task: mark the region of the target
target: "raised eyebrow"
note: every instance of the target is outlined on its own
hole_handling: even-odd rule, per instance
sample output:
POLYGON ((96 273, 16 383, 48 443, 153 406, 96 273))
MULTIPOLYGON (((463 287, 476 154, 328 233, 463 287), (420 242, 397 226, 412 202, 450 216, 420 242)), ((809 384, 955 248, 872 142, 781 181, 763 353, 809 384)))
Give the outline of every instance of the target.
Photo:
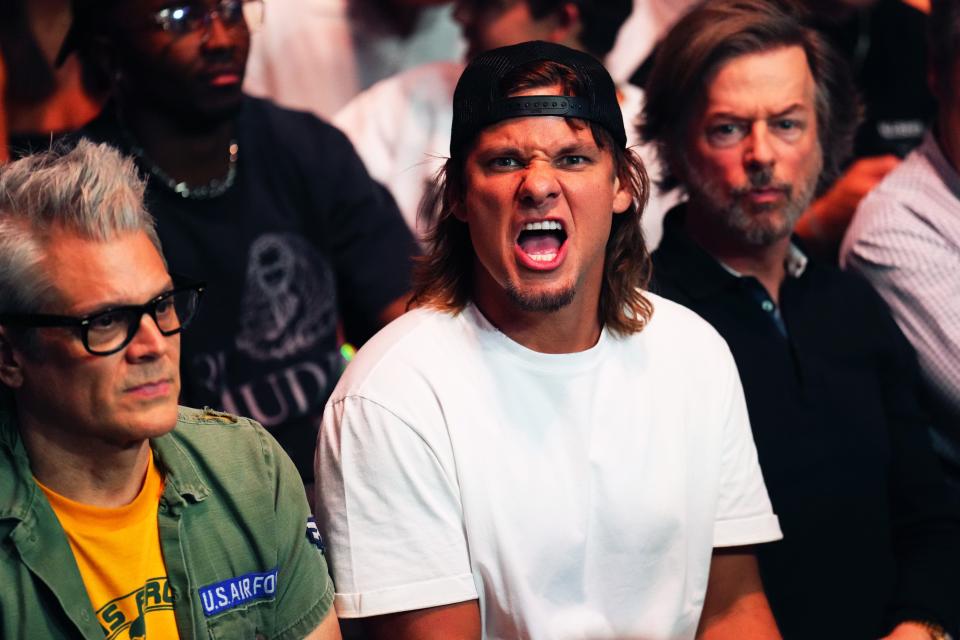
POLYGON ((723 120, 734 121, 740 123, 752 121, 754 118, 740 116, 730 112, 722 111, 718 111, 707 115, 707 121, 712 124, 715 120, 723 120))
POLYGON ((771 115, 768 119, 776 119, 794 115, 804 115, 808 112, 808 108, 804 104, 796 103, 781 111, 771 115))

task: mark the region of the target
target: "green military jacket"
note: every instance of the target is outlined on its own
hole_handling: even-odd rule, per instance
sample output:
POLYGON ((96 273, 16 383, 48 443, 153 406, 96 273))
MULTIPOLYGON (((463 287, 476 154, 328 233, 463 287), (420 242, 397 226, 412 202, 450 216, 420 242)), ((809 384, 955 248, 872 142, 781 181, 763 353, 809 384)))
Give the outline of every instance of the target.
MULTIPOLYGON (((300 479, 292 463, 276 442, 258 423, 218 412, 181 408, 175 430, 150 442, 156 462, 166 481, 158 509, 160 543, 168 575, 166 587, 143 593, 143 607, 173 605, 180 639, 299 639, 318 626, 332 606, 333 591, 317 530, 308 508, 300 479)), ((139 637, 120 611, 109 606, 94 612, 66 537, 46 497, 32 479, 29 462, 11 411, 0 408, 0 636, 6 640, 123 639, 139 637)))

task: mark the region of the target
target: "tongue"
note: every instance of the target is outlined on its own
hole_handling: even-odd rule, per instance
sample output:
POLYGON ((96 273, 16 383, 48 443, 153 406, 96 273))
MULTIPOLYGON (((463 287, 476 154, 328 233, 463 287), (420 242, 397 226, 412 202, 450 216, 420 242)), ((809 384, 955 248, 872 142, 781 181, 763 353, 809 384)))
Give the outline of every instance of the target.
POLYGON ((561 245, 560 239, 552 234, 524 234, 524 237, 519 240, 519 244, 522 250, 529 255, 534 255, 556 253, 559 249, 561 245))

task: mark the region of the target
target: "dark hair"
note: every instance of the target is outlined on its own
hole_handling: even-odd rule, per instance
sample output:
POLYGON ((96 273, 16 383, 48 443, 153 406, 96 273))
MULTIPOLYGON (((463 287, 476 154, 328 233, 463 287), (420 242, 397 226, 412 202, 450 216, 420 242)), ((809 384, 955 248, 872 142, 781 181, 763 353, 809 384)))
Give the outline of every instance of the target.
POLYGON ((956 0, 931 0, 931 12, 926 22, 927 30, 928 63, 936 75, 940 93, 944 96, 956 95, 956 90, 951 80, 952 70, 960 48, 960 3, 956 0))
POLYGON ((771 0, 706 0, 696 6, 675 24, 660 44, 646 87, 646 103, 639 129, 644 140, 656 144, 662 166, 661 187, 666 190, 679 186, 676 169, 683 166, 692 117, 704 106, 706 88, 722 65, 734 58, 789 46, 803 47, 816 87, 815 102, 819 142, 823 153, 823 167, 818 184, 818 193, 832 183, 852 151, 853 136, 860 120, 862 110, 848 67, 820 34, 805 24, 805 17, 795 5, 771 0))
POLYGON ((630 15, 633 7, 632 0, 526 0, 532 16, 539 19, 558 11, 567 3, 572 2, 579 8, 581 31, 578 39, 586 51, 601 59, 606 56, 613 47, 619 30, 630 15))
MULTIPOLYGON (((40 104, 52 96, 57 88, 55 69, 50 65, 34 35, 26 9, 27 0, 8 0, 0 3, 0 49, 7 73, 7 82, 4 93, 0 98, 21 106, 32 106, 40 104)), ((108 88, 91 68, 81 59, 80 73, 83 90, 94 96, 103 96, 108 88)))
POLYGON ((52 69, 45 59, 38 43, 33 35, 26 11, 25 0, 13 0, 0 4, 0 48, 8 75, 4 98, 11 103, 33 105, 41 102, 51 96, 57 87, 52 69))
MULTIPOLYGON (((650 279, 650 258, 640 225, 640 218, 648 197, 649 187, 647 175, 641 160, 633 151, 615 144, 612 136, 600 125, 568 117, 568 125, 578 128, 589 126, 598 147, 611 150, 618 180, 631 194, 633 202, 625 213, 615 215, 606 248, 603 282, 598 313, 602 322, 613 332, 625 335, 641 331, 653 314, 653 307, 642 293, 650 279)), ((429 251, 417 261, 414 278, 414 293, 409 306, 426 306, 453 313, 461 311, 472 296, 474 253, 467 225, 456 217, 455 212, 463 204, 465 192, 465 164, 469 148, 447 160, 421 204, 419 216, 430 223, 426 239, 429 251)), ((521 66, 503 78, 500 90, 507 95, 533 88, 560 85, 564 95, 577 96, 583 94, 583 82, 570 67, 551 61, 538 61, 521 66)))

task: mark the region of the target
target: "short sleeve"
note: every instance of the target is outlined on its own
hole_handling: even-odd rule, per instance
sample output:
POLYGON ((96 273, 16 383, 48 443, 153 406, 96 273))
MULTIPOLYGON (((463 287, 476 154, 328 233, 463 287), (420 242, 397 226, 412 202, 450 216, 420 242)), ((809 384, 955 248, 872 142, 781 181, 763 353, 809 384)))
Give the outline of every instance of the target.
POLYGON ((726 374, 720 416, 723 422, 723 430, 718 501, 714 529, 714 547, 726 547, 748 545, 778 540, 782 538, 778 520, 773 512, 760 467, 749 421, 742 385, 733 358, 726 350, 726 374))
POLYGON ((464 530, 463 511, 449 442, 425 436, 379 404, 360 397, 352 396, 329 403, 325 412, 316 455, 318 486, 317 506, 321 529, 327 541, 336 590, 336 606, 340 617, 364 617, 400 611, 407 611, 476 599, 478 595, 472 576, 464 530))
POLYGON ((278 640, 299 640, 318 627, 333 606, 334 591, 320 541, 308 506, 304 489, 294 465, 272 437, 262 432, 269 460, 271 457, 276 472, 274 501, 279 571, 277 581, 278 596, 276 600, 275 633, 272 637, 278 640))

